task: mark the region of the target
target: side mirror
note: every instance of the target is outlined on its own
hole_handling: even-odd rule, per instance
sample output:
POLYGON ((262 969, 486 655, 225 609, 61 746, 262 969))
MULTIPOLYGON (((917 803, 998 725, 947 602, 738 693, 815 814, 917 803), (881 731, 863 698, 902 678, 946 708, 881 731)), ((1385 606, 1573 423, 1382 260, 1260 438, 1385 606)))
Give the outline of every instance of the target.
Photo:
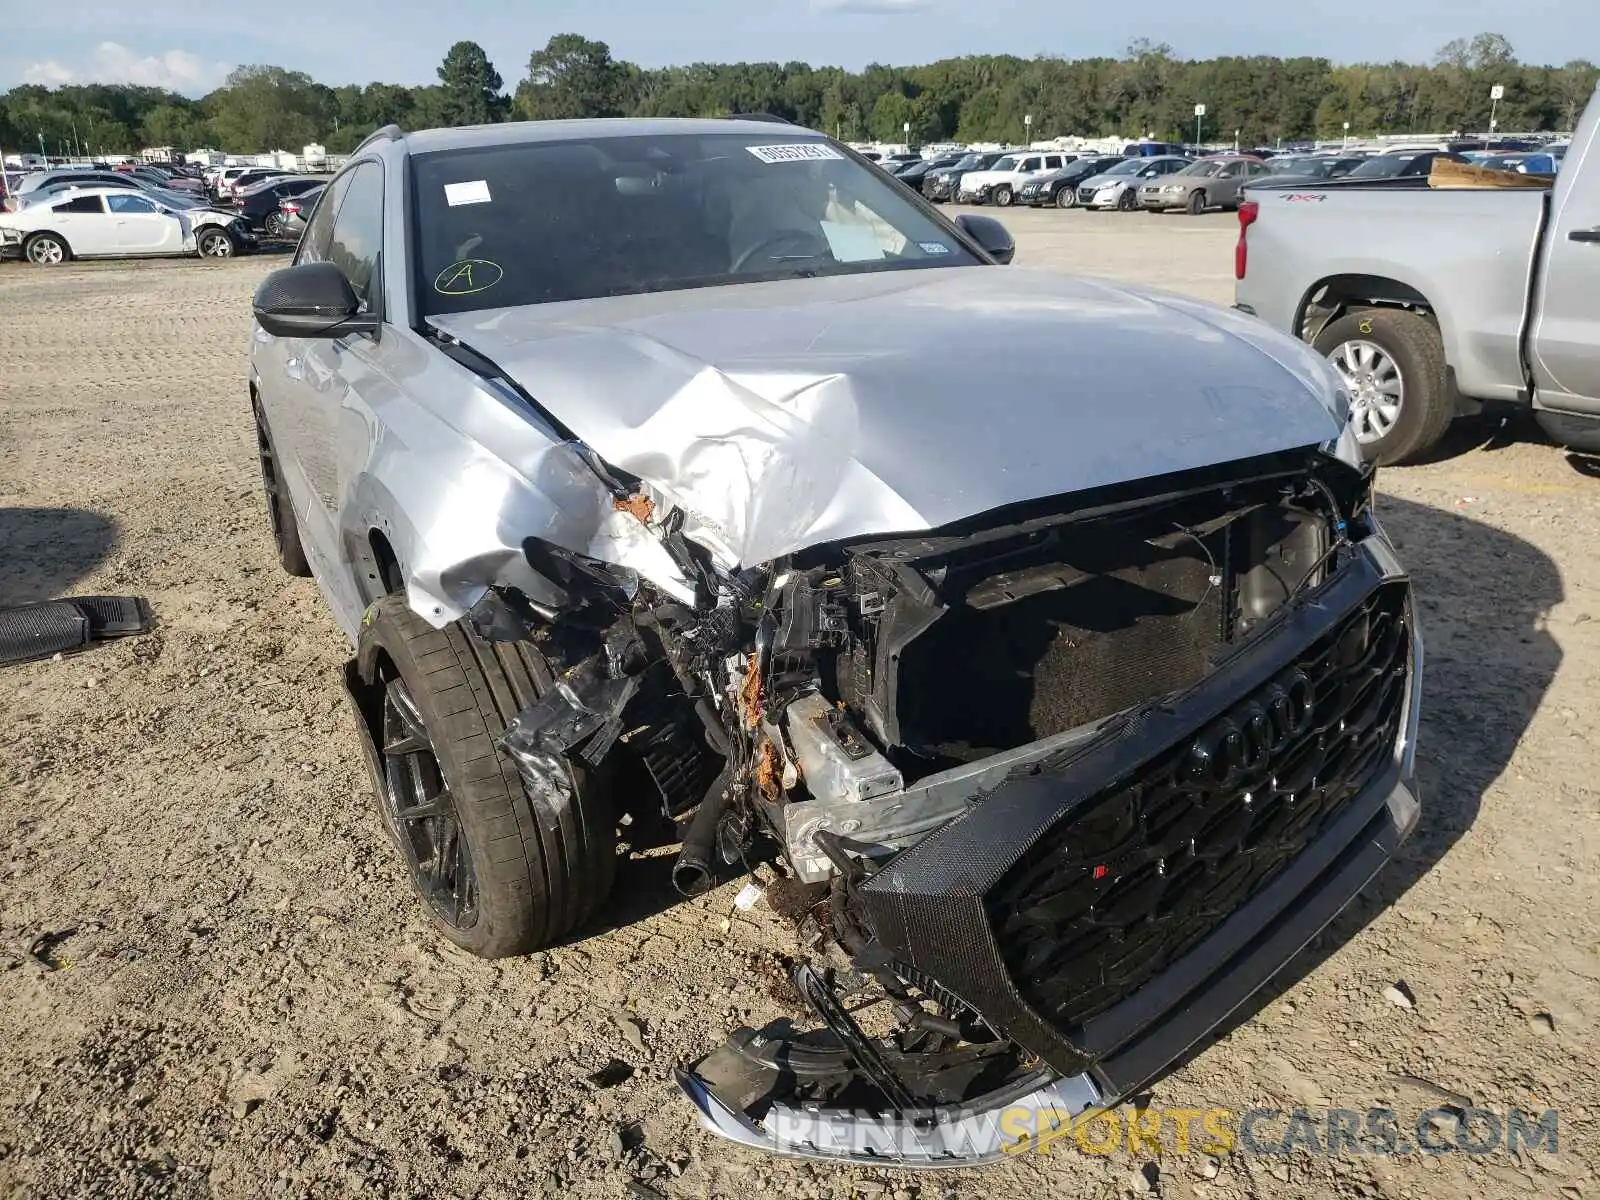
POLYGON ((279 269, 268 275, 257 288, 253 301, 253 315, 263 330, 274 336, 312 338, 320 337, 335 338, 355 333, 376 331, 380 323, 375 314, 358 312, 360 302, 348 280, 337 266, 326 261, 301 264, 279 269))
POLYGON ((962 214, 956 218, 956 224, 993 259, 1003 265, 1012 263, 1015 253, 1015 241, 1003 224, 994 218, 976 214, 962 214))

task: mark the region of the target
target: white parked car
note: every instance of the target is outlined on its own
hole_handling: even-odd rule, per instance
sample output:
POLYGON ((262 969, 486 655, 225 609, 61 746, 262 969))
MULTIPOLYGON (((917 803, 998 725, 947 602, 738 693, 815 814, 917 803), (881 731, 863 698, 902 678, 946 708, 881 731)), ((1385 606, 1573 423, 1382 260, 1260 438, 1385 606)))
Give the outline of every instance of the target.
POLYGON ((962 177, 957 199, 964 203, 985 203, 992 202, 1001 207, 1009 206, 1025 181, 1046 172, 1060 169, 1076 156, 1070 154, 1021 152, 1007 155, 998 160, 987 170, 969 172, 962 177))
POLYGON ((227 258, 256 245, 256 238, 237 213, 205 208, 181 209, 166 206, 147 194, 124 188, 96 187, 78 189, 17 212, 0 213, 0 257, 20 256, 38 265, 57 265, 76 257, 122 257, 195 254, 210 258, 227 258))

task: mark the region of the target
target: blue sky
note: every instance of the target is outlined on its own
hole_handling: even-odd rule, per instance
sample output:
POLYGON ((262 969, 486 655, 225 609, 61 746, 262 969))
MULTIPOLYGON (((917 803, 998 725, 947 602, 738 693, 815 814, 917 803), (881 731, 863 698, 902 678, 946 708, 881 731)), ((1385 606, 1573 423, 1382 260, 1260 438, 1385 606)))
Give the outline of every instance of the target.
POLYGON ((483 44, 509 87, 524 75, 527 54, 556 32, 576 32, 608 42, 615 56, 651 66, 697 61, 796 60, 858 68, 873 60, 904 65, 968 53, 1116 55, 1135 37, 1166 42, 1187 58, 1227 54, 1321 54, 1338 61, 1427 60, 1448 39, 1487 30, 1506 34, 1524 61, 1560 63, 1579 54, 1600 55, 1600 0, 1385 0, 1377 4, 1315 5, 1272 0, 1229 0, 1204 5, 1185 0, 1066 4, 1058 0, 786 0, 539 0, 522 6, 498 0, 275 1, 271 4, 228 6, 203 0, 0 0, 0 90, 22 82, 132 81, 201 95, 239 63, 268 63, 306 71, 326 82, 435 82, 434 70, 450 43, 463 37, 483 44))

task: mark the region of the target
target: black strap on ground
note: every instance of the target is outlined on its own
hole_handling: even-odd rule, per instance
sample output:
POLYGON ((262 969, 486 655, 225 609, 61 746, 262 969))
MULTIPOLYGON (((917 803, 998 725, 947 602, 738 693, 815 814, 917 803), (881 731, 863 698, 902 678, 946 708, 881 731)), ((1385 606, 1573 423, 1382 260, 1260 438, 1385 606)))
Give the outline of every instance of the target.
POLYGON ((0 609, 0 664, 21 663, 79 650, 92 640, 145 633, 150 627, 150 613, 145 601, 139 597, 90 596, 69 598, 0 609))

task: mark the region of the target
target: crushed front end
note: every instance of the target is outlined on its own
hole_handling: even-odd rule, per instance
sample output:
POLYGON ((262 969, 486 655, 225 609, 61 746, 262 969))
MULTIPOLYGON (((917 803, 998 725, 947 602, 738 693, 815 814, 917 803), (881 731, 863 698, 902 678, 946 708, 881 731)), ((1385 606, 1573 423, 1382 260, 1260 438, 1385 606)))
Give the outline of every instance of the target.
MULTIPOLYGON (((782 844, 781 870, 810 960, 795 965, 793 983, 820 1028, 808 1033, 744 1030, 678 1077, 712 1131, 780 1154, 926 1166, 968 1165, 1013 1152, 1062 1122, 1135 1093, 1228 1016, 1355 896, 1410 832, 1418 816, 1413 767, 1421 656, 1408 583, 1370 509, 1371 477, 1308 450, 1045 502, 912 536, 862 540, 805 551, 741 576, 742 594, 722 594, 714 650, 701 617, 667 642, 682 679, 699 676, 729 756, 700 811, 700 841, 735 862, 759 827, 782 844)), ((709 881, 704 852, 684 882, 709 881)))

